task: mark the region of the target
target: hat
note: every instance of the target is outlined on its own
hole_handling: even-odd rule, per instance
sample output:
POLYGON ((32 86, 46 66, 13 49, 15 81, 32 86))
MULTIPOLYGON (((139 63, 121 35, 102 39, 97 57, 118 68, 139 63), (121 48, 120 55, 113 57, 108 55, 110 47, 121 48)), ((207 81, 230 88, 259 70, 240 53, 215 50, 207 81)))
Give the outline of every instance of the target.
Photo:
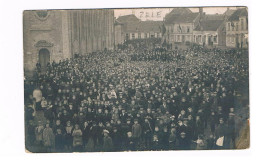
POLYGON ((229 113, 229 116, 235 116, 235 114, 233 113, 229 113))
POLYGON ((169 118, 175 118, 175 116, 173 115, 169 118))
POLYGON ((109 133, 109 131, 105 129, 103 132, 106 133, 110 134, 109 133))
POLYGON ((185 135, 186 133, 185 132, 181 132, 181 135, 185 135))

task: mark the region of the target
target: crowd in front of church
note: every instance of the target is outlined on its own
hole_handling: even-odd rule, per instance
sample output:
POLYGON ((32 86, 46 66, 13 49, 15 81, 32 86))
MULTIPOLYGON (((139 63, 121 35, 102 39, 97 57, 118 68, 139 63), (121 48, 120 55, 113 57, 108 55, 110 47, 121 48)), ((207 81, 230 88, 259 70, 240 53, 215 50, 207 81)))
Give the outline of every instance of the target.
POLYGON ((73 58, 47 64, 46 73, 41 72, 41 64, 37 64, 37 71, 32 79, 25 78, 25 95, 26 146, 28 151, 42 152, 105 151, 175 150, 194 149, 200 150, 207 149, 228 149, 235 148, 235 142, 241 126, 247 117, 237 115, 236 111, 242 108, 237 98, 240 89, 248 84, 248 55, 241 50, 199 49, 191 48, 186 50, 177 49, 172 51, 154 49, 145 51, 132 49, 98 52, 87 55, 77 55, 73 58))

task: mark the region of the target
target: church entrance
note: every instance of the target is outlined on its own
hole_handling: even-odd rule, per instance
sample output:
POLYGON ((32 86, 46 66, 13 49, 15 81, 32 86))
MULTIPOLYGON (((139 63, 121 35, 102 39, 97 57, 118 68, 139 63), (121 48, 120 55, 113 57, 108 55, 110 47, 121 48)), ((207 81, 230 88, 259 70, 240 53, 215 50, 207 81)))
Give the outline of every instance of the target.
POLYGON ((39 62, 41 65, 41 67, 42 71, 46 71, 47 65, 50 61, 50 53, 48 49, 44 48, 42 49, 40 49, 39 54, 39 62))

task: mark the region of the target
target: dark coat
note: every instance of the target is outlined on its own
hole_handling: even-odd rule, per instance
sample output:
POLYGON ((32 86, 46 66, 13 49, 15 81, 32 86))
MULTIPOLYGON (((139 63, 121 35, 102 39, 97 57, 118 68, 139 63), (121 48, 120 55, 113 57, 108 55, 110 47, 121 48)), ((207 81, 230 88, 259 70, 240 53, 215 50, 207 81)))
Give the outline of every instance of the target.
POLYGON ((189 150, 190 148, 191 143, 190 140, 185 137, 186 138, 178 138, 176 144, 178 150, 189 150))
POLYGON ((107 136, 106 135, 103 139, 103 150, 107 152, 112 151, 113 151, 113 143, 111 137, 107 136))
POLYGON ((132 127, 132 134, 134 138, 139 138, 140 137, 142 133, 142 129, 140 124, 134 124, 132 127))
POLYGON ((64 136, 61 134, 56 134, 55 137, 55 148, 57 151, 61 151, 64 147, 64 136))

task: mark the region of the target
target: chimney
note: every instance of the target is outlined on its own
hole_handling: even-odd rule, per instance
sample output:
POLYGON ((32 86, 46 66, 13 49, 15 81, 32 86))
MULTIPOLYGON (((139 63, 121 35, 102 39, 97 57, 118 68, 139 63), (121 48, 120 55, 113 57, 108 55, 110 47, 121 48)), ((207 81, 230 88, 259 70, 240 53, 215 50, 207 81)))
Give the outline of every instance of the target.
POLYGON ((204 16, 203 9, 201 6, 199 9, 199 12, 200 20, 202 20, 204 16))
POLYGON ((199 11, 200 15, 203 15, 203 8, 201 7, 200 6, 199 11))
POLYGON ((135 15, 135 9, 132 9, 132 14, 135 15))

